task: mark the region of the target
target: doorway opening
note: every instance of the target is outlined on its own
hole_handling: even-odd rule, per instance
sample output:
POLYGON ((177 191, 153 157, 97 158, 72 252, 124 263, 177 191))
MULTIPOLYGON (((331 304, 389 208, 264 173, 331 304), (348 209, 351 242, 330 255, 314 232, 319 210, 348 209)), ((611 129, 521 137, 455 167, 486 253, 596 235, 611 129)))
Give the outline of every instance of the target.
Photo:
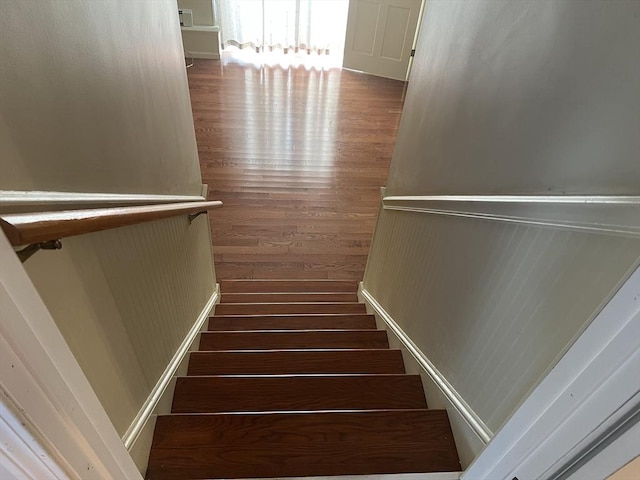
POLYGON ((349 0, 217 0, 223 53, 242 59, 249 63, 263 62, 288 63, 319 68, 342 67, 349 0))

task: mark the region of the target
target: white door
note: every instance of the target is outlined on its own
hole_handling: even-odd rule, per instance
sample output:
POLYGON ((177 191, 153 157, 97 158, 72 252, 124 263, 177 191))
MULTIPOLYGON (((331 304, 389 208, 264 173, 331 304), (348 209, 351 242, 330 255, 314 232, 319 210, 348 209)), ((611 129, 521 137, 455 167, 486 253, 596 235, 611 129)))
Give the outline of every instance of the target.
POLYGON ((353 69, 380 76, 402 80, 406 80, 419 17, 422 0, 350 0, 344 54, 343 67, 353 69))

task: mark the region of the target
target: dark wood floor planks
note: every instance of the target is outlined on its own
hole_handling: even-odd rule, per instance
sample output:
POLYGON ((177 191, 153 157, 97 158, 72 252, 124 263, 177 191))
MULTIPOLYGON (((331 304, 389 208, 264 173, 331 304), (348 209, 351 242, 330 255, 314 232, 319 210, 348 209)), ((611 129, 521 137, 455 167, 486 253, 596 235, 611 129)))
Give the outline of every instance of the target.
POLYGON ((338 69, 322 70, 237 63, 231 56, 219 60, 198 60, 188 71, 192 105, 203 179, 209 186, 209 198, 224 201, 224 208, 210 215, 217 275, 221 279, 244 278, 304 278, 361 280, 368 252, 379 200, 379 189, 385 183, 403 102, 405 83, 338 69))

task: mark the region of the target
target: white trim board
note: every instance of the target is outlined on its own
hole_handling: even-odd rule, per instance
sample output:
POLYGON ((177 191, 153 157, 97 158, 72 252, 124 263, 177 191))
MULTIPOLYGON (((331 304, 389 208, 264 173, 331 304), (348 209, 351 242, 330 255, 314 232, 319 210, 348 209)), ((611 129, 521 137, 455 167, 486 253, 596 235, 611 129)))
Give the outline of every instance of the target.
POLYGON ((69 473, 58 463, 61 461, 44 448, 42 440, 36 431, 31 428, 30 422, 19 410, 5 393, 0 391, 0 447, 0 462, 6 470, 0 478, 7 479, 13 478, 20 479, 24 478, 65 480, 69 478, 69 473))
POLYGON ((381 317, 392 332, 396 335, 422 368, 433 380, 455 408, 479 437, 487 444, 493 436, 493 432, 488 428, 480 418, 465 401, 462 397, 441 373, 437 369, 429 359, 417 346, 388 313, 377 301, 372 294, 362 287, 360 293, 368 305, 381 317))
POLYGON ((194 25, 192 26, 181 26, 181 31, 186 32, 184 31, 191 32, 199 32, 216 33, 220 30, 219 26, 215 25, 194 25))
MULTIPOLYGON (((462 472, 434 472, 432 473, 416 473, 394 474, 381 474, 359 475, 318 476, 310 477, 287 477, 279 480, 459 480, 462 472)), ((266 480, 268 479, 254 478, 252 479, 245 479, 248 480, 266 480)))
POLYGON ((207 200, 204 196, 135 194, 97 193, 77 192, 37 191, 26 191, 0 190, 0 207, 17 206, 57 205, 64 206, 105 205, 133 205, 203 201, 207 200))
POLYGON ((43 448, 65 465, 74 478, 85 480, 99 480, 107 478, 133 480, 142 478, 105 411, 4 234, 0 234, 0 257, 3 265, 0 271, 0 350, 2 357, 0 364, 0 383, 3 390, 24 415, 43 441, 43 448))
POLYGON ((463 469, 470 464, 482 451, 493 434, 469 407, 459 393, 455 391, 448 381, 433 365, 424 353, 420 351, 393 319, 366 289, 365 290, 361 281, 358 292, 359 298, 366 304, 368 312, 374 313, 379 328, 385 329, 389 335, 389 343, 391 348, 399 348, 402 352, 407 373, 420 374, 429 408, 443 408, 447 410, 460 461, 463 469))
POLYGON ((219 60, 221 57, 220 53, 203 52, 185 51, 185 58, 204 59, 215 60, 219 60))
POLYGON ((123 436, 122 440, 126 448, 130 450, 155 410, 159 402, 179 367, 189 353, 189 349, 200 333, 203 326, 208 319, 210 313, 219 299, 219 283, 216 287, 191 328, 185 337, 145 402, 123 436))
POLYGON ((396 196, 390 195, 382 198, 387 201, 408 201, 431 202, 435 201, 458 202, 489 203, 522 203, 581 204, 627 204, 636 205, 640 204, 640 196, 626 195, 622 195, 618 196, 614 195, 436 195, 414 196, 396 196))
POLYGON ((636 196, 490 196, 475 195, 462 196, 387 196, 383 198, 383 206, 385 210, 471 218, 555 228, 561 228, 613 235, 640 237, 640 197, 636 196))

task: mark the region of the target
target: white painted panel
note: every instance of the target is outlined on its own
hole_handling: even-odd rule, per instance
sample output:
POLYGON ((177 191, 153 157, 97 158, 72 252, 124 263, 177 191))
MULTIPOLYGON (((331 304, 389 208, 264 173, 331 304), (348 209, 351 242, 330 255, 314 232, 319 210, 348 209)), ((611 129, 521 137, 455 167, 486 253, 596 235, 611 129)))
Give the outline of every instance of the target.
POLYGON ((212 293, 215 281, 211 258, 207 216, 200 217, 190 225, 186 216, 63 239, 62 251, 38 252, 25 265, 26 269, 119 433, 124 434, 212 293))
POLYGON ((402 59, 402 54, 410 19, 411 10, 407 8, 403 8, 395 6, 389 6, 388 9, 386 23, 382 40, 381 56, 385 58, 391 59, 399 61, 402 59))
POLYGON ((353 69, 380 76, 401 80, 405 80, 407 76, 410 56, 418 21, 422 0, 350 0, 344 54, 343 67, 353 69))
POLYGON ((69 479, 68 473, 59 465, 60 459, 52 452, 48 450, 39 434, 35 430, 27 418, 13 403, 4 391, 0 391, 0 465, 4 466, 7 470, 6 476, 0 477, 7 480, 11 478, 22 479, 41 479, 64 480, 69 479))
POLYGON ((218 31, 210 31, 194 28, 190 29, 186 28, 182 28, 182 35, 185 57, 191 58, 220 59, 220 40, 218 31))
POLYGON ((491 430, 496 431, 601 307, 621 280, 640 259, 639 239, 534 226, 515 225, 483 219, 464 218, 407 212, 381 211, 363 284, 399 324, 491 430))
POLYGON ((380 4, 363 0, 355 3, 356 7, 356 12, 355 21, 353 27, 354 31, 353 36, 353 51, 359 53, 369 55, 373 55, 374 51, 374 44, 376 36, 376 30, 379 18, 380 10, 380 4))

